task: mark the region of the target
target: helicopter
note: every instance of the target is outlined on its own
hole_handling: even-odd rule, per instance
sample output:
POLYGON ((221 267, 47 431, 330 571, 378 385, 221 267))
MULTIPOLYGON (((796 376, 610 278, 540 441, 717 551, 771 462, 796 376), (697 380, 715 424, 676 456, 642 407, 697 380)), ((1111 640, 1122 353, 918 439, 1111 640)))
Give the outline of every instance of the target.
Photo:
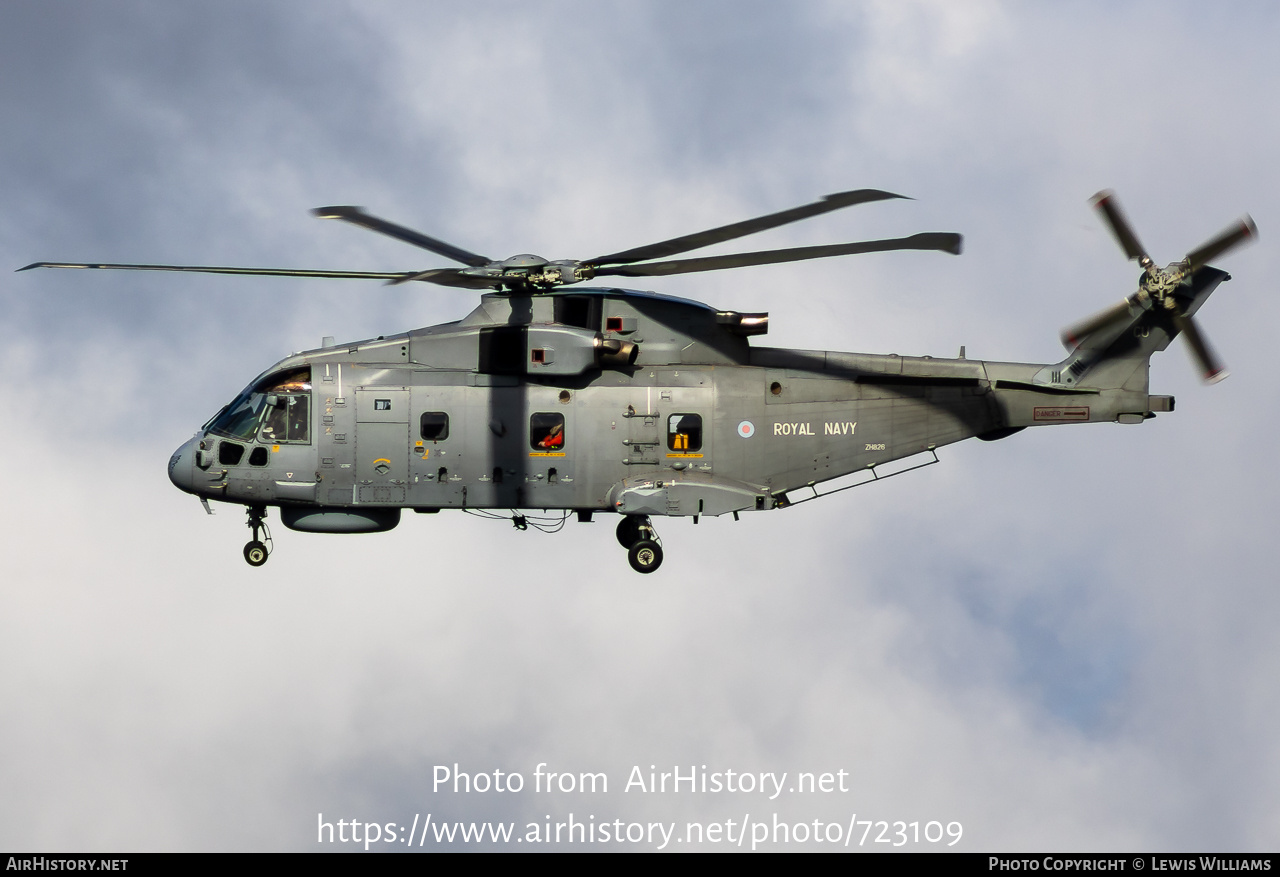
POLYGON ((768 313, 741 313, 654 292, 578 284, 604 277, 651 277, 895 250, 962 252, 962 236, 946 231, 910 237, 677 259, 671 257, 846 207, 905 197, 873 188, 838 193, 796 208, 594 258, 552 261, 527 253, 496 261, 349 206, 320 207, 312 212, 397 239, 463 265, 397 273, 167 265, 39 262, 22 268, 121 269, 423 282, 482 291, 480 304, 459 321, 338 345, 331 337, 266 369, 171 455, 168 478, 212 513, 209 500, 245 506, 251 536, 242 553, 252 567, 264 565, 273 549, 266 513, 275 506, 286 528, 313 533, 371 533, 394 529, 406 509, 426 515, 453 508, 550 532, 601 513, 619 515, 616 536, 635 571, 652 574, 665 557, 653 518, 717 516, 786 508, 939 462, 936 448, 966 439, 999 440, 1032 426, 1095 422, 1139 423, 1174 409, 1174 397, 1149 394, 1149 358, 1182 333, 1206 382, 1220 381, 1227 373, 1192 317, 1228 274, 1207 264, 1257 233, 1248 215, 1165 269, 1155 266, 1109 190, 1092 201, 1126 255, 1143 269, 1136 293, 1063 331, 1066 358, 1051 364, 1004 362, 942 358, 769 348, 751 342, 768 331, 768 313))

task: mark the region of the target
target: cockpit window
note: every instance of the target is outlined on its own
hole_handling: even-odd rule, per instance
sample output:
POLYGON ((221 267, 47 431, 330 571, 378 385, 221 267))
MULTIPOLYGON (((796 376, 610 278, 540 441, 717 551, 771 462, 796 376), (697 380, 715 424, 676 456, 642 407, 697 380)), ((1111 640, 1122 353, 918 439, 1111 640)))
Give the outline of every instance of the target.
POLYGON ((267 396, 267 405, 259 435, 260 440, 266 443, 309 443, 309 407, 310 395, 293 393, 288 394, 274 393, 267 396))
POLYGON ((256 435, 263 443, 309 443, 310 407, 311 394, 310 369, 306 368, 271 376, 253 387, 247 389, 210 422, 208 429, 212 432, 226 437, 249 441, 256 435))

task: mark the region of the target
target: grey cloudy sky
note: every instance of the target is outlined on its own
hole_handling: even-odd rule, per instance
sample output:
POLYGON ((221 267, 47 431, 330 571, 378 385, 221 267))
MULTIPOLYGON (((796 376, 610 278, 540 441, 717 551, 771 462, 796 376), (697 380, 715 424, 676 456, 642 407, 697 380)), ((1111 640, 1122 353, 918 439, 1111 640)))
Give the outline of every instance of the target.
POLYGON ((473 306, 469 292, 336 281, 30 271, 4 281, 0 357, 8 387, 0 444, 7 469, 0 639, 0 847, 55 850, 316 850, 316 816, 375 822, 451 819, 680 821, 729 819, 961 821, 964 850, 1275 850, 1280 822, 1279 676, 1274 353, 1279 128, 1274 108, 1280 16, 1269 4, 736 3, 48 2, 0 5, 0 265, 76 260, 395 270, 430 267, 408 246, 307 215, 310 206, 349 202, 483 253, 587 257, 870 186, 918 199, 863 206, 760 236, 762 248, 956 229, 967 236, 964 257, 898 253, 663 280, 652 288, 734 309, 772 311, 771 344, 812 348, 1056 361, 1058 328, 1131 292, 1136 274, 1086 204, 1096 190, 1114 186, 1156 261, 1172 261, 1248 210, 1263 236, 1222 263, 1235 276, 1202 312, 1202 324, 1234 372, 1221 386, 1202 387, 1180 344, 1153 360, 1152 392, 1176 394, 1178 412, 1141 425, 1030 430, 1002 443, 967 443, 942 450, 943 465, 786 512, 662 526, 667 562, 653 577, 631 574, 605 520, 550 537, 460 515, 408 519, 392 534, 345 539, 276 531, 276 555, 259 571, 243 564, 244 518, 229 506, 211 518, 165 478, 167 455, 260 370, 329 334, 353 340, 459 318, 473 306), (850 791, 821 796, 623 793, 633 765, 744 771, 848 771, 850 791), (466 771, 604 771, 608 794, 433 795, 432 767, 457 763, 466 771))

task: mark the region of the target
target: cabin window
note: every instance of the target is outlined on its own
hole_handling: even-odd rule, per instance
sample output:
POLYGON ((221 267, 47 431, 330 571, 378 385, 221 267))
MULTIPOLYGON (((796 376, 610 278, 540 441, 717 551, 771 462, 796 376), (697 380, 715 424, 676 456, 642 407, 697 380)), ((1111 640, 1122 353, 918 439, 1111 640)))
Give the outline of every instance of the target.
POLYGON ((269 453, 267 448, 261 445, 254 447, 249 456, 249 465, 259 467, 266 466, 269 460, 269 453))
POLYGON ((530 446, 535 450, 562 450, 565 445, 565 419, 563 414, 555 413, 534 413, 530 419, 530 446))
POLYGON ((668 419, 668 448, 673 451, 686 452, 700 451, 702 445, 702 439, 703 429, 701 416, 697 414, 673 414, 668 419))
POLYGON ((449 434, 449 418, 446 412, 424 412, 420 419, 420 433, 423 440, 438 442, 447 439, 449 434))

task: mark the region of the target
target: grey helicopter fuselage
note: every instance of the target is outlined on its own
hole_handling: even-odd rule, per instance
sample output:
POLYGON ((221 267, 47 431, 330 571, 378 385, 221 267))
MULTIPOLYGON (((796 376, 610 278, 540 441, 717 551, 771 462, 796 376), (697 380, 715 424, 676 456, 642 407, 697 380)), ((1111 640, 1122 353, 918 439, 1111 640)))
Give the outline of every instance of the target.
MULTIPOLYGON (((1053 365, 776 349, 750 343, 767 329, 767 316, 723 311, 690 300, 620 289, 574 289, 535 294, 488 294, 466 319, 374 340, 328 346, 292 355, 266 371, 171 457, 168 474, 176 486, 199 497, 254 507, 278 506, 286 527, 311 532, 375 532, 395 527, 404 508, 426 513, 443 509, 564 510, 588 521, 594 512, 617 512, 648 524, 650 516, 692 517, 771 509, 791 504, 789 493, 971 437, 998 439, 1028 426, 1086 422, 1139 422, 1172 407, 1172 398, 1148 395, 1148 357, 1178 334, 1163 313, 1136 309, 1130 321, 1083 338, 1066 360, 1053 365)), ((1227 275, 1211 267, 1196 275, 1187 314, 1192 313, 1227 275)))

